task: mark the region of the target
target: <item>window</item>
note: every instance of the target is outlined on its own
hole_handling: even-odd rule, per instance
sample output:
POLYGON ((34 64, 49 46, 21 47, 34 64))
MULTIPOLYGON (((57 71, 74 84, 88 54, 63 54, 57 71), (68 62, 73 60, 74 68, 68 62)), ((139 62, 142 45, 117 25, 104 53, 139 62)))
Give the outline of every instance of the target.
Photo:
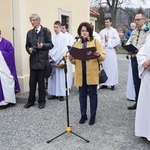
POLYGON ((69 16, 61 15, 61 22, 63 23, 67 23, 69 26, 69 16))
POLYGON ((72 12, 70 11, 62 10, 60 7, 59 9, 59 20, 63 23, 67 23, 69 26, 69 31, 68 31, 71 35, 72 31, 72 27, 71 29, 72 24, 71 19, 72 21, 72 12))

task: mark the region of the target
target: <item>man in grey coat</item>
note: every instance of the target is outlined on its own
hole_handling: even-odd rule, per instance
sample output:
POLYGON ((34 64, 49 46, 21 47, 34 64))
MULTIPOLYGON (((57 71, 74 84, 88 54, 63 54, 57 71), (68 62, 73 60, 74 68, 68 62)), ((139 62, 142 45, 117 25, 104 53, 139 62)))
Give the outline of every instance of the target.
POLYGON ((29 88, 29 96, 27 104, 24 105, 24 108, 29 108, 34 105, 35 101, 36 84, 38 83, 38 92, 39 96, 38 98, 39 108, 41 109, 45 107, 46 100, 45 99, 45 77, 44 79, 46 65, 48 58, 48 54, 49 50, 53 48, 53 46, 51 38, 51 32, 45 27, 44 27, 40 24, 41 20, 38 14, 32 14, 29 19, 33 27, 33 29, 29 30, 27 34, 26 41, 26 50, 30 56, 30 69, 29 88))

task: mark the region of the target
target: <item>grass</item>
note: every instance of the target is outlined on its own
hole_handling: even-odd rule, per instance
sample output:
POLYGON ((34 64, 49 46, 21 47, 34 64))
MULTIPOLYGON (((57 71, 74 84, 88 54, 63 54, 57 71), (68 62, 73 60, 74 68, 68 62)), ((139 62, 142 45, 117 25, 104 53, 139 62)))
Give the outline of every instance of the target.
POLYGON ((119 54, 127 54, 127 51, 125 50, 120 46, 118 46, 117 49, 116 53, 119 54))
POLYGON ((118 54, 127 54, 127 53, 124 49, 120 49, 115 52, 118 54))

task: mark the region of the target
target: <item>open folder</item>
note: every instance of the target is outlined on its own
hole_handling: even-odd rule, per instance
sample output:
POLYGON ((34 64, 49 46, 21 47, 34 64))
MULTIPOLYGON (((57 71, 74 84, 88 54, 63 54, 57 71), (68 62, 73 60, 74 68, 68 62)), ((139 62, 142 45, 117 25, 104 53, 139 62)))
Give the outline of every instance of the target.
POLYGON ((72 47, 69 51, 70 55, 73 55, 71 56, 75 58, 73 59, 76 59, 84 61, 92 59, 96 59, 97 57, 92 54, 96 51, 96 48, 95 47, 91 47, 79 49, 79 48, 72 47))
POLYGON ((128 45, 123 46, 124 49, 129 52, 135 53, 135 51, 139 50, 134 46, 131 44, 130 44, 128 45))

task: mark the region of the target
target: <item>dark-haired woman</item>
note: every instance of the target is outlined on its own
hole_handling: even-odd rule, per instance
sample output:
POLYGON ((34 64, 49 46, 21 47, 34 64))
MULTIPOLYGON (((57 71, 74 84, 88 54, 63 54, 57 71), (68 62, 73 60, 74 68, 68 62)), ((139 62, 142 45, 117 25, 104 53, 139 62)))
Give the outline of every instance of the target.
POLYGON ((74 47, 81 49, 83 48, 96 47, 96 51, 92 54, 95 56, 95 59, 94 59, 83 61, 76 59, 74 59, 70 54, 69 58, 71 62, 71 63, 75 65, 75 76, 74 85, 79 87, 79 100, 80 104, 81 118, 79 121, 80 124, 84 124, 87 119, 87 96, 89 92, 90 104, 90 115, 89 125, 93 125, 95 122, 96 113, 97 107, 97 100, 98 102, 97 93, 97 86, 99 83, 99 63, 105 59, 105 53, 103 49, 101 44, 100 44, 99 40, 93 38, 93 30, 91 26, 88 22, 84 22, 80 24, 77 31, 79 36, 82 36, 82 39, 78 40, 75 44, 74 47))

